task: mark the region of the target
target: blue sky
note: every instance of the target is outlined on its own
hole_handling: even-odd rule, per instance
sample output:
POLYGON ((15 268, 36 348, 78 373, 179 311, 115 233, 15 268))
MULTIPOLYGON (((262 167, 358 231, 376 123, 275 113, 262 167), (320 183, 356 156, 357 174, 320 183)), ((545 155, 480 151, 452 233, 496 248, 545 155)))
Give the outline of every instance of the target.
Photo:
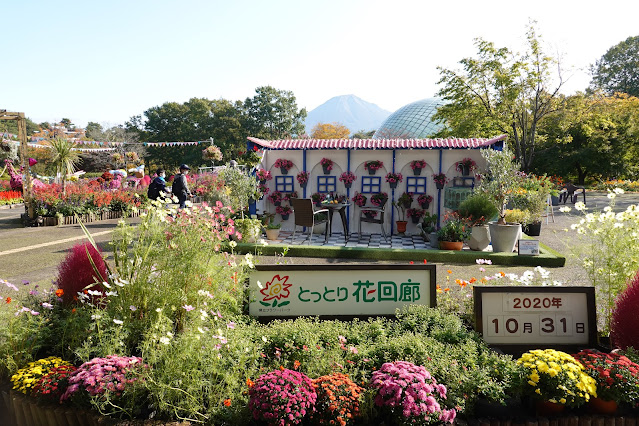
POLYGON ((491 1, 480 2, 462 0, 438 4, 425 0, 324 0, 320 1, 290 0, 257 1, 147 0, 76 1, 23 0, 0 2, 3 42, 3 60, 0 69, 0 109, 21 111, 36 122, 57 121, 65 116, 81 127, 91 120, 107 125, 123 123, 127 118, 168 101, 184 102, 192 97, 221 98, 238 101, 253 96, 255 87, 266 85, 295 92, 299 106, 311 110, 335 95, 354 94, 391 112, 410 102, 435 95, 439 76, 437 65, 455 69, 459 60, 475 53, 472 39, 479 37, 521 51, 528 21, 534 19, 550 54, 561 54, 567 80, 565 94, 585 89, 590 79, 586 69, 611 47, 630 36, 638 36, 639 2, 611 0, 594 7, 585 2, 540 0, 535 2, 491 1))

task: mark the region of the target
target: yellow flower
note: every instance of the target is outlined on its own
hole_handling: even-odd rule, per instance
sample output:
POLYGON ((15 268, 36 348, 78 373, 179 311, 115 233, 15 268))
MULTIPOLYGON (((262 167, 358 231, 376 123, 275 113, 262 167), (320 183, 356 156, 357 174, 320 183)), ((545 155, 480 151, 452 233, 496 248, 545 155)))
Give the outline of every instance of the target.
POLYGON ((540 378, 540 377, 535 370, 529 377, 531 381, 535 383, 535 385, 539 382, 540 378))
POLYGON ((566 403, 566 399, 565 398, 561 398, 559 401, 559 403, 563 405, 564 404, 566 403))

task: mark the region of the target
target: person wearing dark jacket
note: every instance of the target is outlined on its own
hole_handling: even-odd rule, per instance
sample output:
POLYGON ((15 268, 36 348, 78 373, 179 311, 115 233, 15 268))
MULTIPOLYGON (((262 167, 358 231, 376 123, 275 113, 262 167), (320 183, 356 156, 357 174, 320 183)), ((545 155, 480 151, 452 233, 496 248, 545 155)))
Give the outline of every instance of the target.
POLYGON ((192 196, 192 195, 188 187, 186 176, 191 168, 187 165, 183 163, 180 167, 180 174, 175 175, 173 183, 172 190, 173 194, 178 198, 179 202, 179 208, 182 209, 186 207, 185 203, 187 198, 192 196))
POLYGON ((167 193, 165 176, 166 178, 165 170, 160 167, 157 171, 157 175, 154 179, 149 186, 148 193, 148 198, 153 200, 157 200, 160 196, 161 192, 167 193))

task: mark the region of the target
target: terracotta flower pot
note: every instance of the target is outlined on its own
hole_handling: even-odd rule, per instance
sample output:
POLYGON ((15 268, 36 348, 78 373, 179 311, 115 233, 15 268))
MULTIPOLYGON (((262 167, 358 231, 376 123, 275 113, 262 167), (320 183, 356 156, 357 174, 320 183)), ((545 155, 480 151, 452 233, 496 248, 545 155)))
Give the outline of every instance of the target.
POLYGON ((594 397, 589 400, 587 408, 589 413, 594 414, 610 415, 616 413, 618 406, 618 402, 611 400, 606 400, 596 397, 594 397))
POLYGON ((563 404, 555 403, 549 401, 543 400, 539 400, 541 401, 536 401, 535 408, 536 408, 536 412, 538 416, 554 416, 560 414, 564 411, 565 407, 563 404))
POLYGON ((397 229, 398 233, 405 233, 406 231, 407 225, 407 221, 396 221, 397 229))
POLYGON ((463 242, 462 242, 439 241, 439 246, 440 250, 444 250, 461 251, 463 247, 463 242))

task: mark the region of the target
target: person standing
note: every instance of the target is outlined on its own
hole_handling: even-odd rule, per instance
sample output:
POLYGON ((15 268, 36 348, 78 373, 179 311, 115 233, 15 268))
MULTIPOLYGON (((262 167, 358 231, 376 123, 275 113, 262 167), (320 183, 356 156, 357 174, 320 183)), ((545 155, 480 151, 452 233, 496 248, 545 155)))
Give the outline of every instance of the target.
POLYGON ((160 196, 162 192, 167 193, 165 176, 166 178, 165 170, 160 167, 157 171, 157 175, 154 179, 149 186, 148 191, 148 198, 152 200, 157 200, 160 196))
POLYGON ((180 167, 180 174, 175 175, 172 187, 172 193, 178 198, 179 202, 179 209, 182 209, 186 207, 185 203, 187 198, 192 196, 192 195, 188 187, 186 176, 191 168, 187 165, 183 163, 180 167))

